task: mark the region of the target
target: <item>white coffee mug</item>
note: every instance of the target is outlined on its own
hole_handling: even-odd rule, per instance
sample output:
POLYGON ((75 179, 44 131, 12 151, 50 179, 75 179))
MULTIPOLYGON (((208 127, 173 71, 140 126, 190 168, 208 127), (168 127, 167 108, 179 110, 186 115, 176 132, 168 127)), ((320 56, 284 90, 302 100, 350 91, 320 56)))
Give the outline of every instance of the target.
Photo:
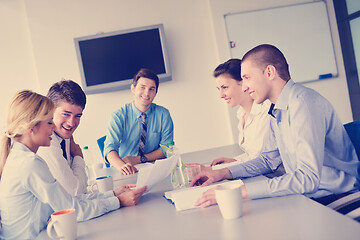
POLYGON ((112 176, 103 176, 95 179, 95 183, 91 186, 91 191, 94 192, 98 191, 99 192, 106 192, 112 190, 113 190, 113 180, 112 176))
POLYGON ((50 238, 54 239, 71 240, 75 240, 77 236, 77 217, 75 209, 66 209, 68 210, 64 210, 57 212, 56 212, 51 215, 51 219, 47 227, 47 233, 50 238), (53 230, 52 232, 53 227, 57 235, 55 237, 53 234, 53 230))
POLYGON ((216 200, 220 209, 222 215, 224 219, 232 219, 240 217, 242 214, 242 193, 241 189, 242 183, 228 183, 221 186, 220 186, 216 189, 215 190, 216 200))

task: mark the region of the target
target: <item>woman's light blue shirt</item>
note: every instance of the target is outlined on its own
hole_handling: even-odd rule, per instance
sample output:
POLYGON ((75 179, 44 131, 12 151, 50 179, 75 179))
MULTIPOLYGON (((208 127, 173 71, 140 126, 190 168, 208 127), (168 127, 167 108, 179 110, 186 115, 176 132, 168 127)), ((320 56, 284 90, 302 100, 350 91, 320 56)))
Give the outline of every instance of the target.
POLYGON ((58 211, 72 208, 76 209, 78 221, 81 221, 93 218, 115 209, 119 208, 119 201, 114 195, 112 191, 102 194, 81 195, 73 197, 53 178, 45 161, 31 151, 24 145, 16 141, 13 141, 12 147, 3 170, 0 183, 0 201, 1 219, 2 227, 0 231, 0 238, 11 239, 34 239, 46 225, 52 213, 58 211))
POLYGON ((310 197, 318 197, 351 191, 358 187, 358 183, 360 163, 350 139, 332 105, 323 97, 315 91, 289 80, 283 89, 272 111, 273 116, 270 123, 270 134, 263 152, 256 158, 246 163, 228 168, 234 177, 248 177, 268 173, 277 168, 282 161, 286 172, 283 176, 247 184, 246 186, 250 199, 295 194, 304 194, 310 197))
MULTIPOLYGON (((142 129, 142 121, 141 116, 142 112, 135 107, 134 102, 132 102, 125 105, 121 108, 113 113, 108 127, 108 131, 104 145, 104 156, 107 156, 108 153, 114 150, 119 154, 120 158, 124 158, 126 156, 137 156, 138 154, 139 145, 142 129)), ((159 144, 167 146, 170 141, 173 141, 173 122, 169 112, 166 108, 152 103, 149 109, 145 112, 147 116, 146 118, 147 126, 146 142, 144 150, 145 154, 152 152, 158 149, 161 149, 159 144)), ((165 152, 163 151, 165 156, 166 156, 165 152)))

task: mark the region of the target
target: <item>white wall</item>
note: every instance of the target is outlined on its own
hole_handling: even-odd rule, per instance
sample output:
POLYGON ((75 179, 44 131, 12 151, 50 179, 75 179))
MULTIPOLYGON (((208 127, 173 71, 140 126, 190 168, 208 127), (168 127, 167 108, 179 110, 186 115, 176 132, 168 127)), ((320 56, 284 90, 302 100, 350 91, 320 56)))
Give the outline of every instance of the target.
MULTIPOLYGON (((330 101, 339 115, 343 123, 353 121, 349 97, 344 66, 335 14, 332 0, 325 0, 328 10, 330 26, 332 34, 338 70, 338 77, 304 84, 306 86, 314 89, 317 91, 330 101)), ((274 0, 270 1, 262 0, 251 1, 243 0, 209 0, 211 9, 212 21, 218 52, 219 61, 224 61, 231 57, 227 36, 224 17, 225 14, 234 13, 253 10, 270 8, 287 5, 308 2, 313 2, 310 0, 274 0)), ((237 140, 237 126, 236 113, 234 109, 228 109, 230 117, 230 123, 232 127, 233 137, 235 143, 237 140)), ((291 36, 283 36, 288 38, 291 42, 291 36)), ((275 26, 263 26, 270 28, 275 26)), ((296 80, 296 76, 291 76, 296 80)), ((290 68, 291 70, 291 63, 289 63, 290 68)), ((284 52, 285 58, 286 56, 286 52, 284 52)))
POLYGON ((4 132, 7 111, 9 102, 16 92, 24 88, 38 90, 32 52, 27 25, 26 13, 23 2, 18 0, 0 0, 0 30, 1 34, 0 41, 0 82, 1 86, 0 91, 0 133, 4 132))
MULTIPOLYGON (((89 35, 99 32, 106 32, 163 23, 165 31, 173 74, 173 81, 161 83, 155 102, 168 108, 172 115, 175 127, 175 142, 183 152, 187 152, 202 149, 231 144, 232 140, 227 111, 223 103, 219 101, 214 79, 211 75, 212 71, 217 64, 215 44, 210 23, 210 14, 208 1, 200 0, 184 0, 180 1, 156 0, 149 1, 141 0, 126 1, 122 0, 61 0, 32 0, 25 3, 39 83, 41 87, 40 91, 44 94, 52 83, 59 80, 63 77, 72 79, 80 83, 80 77, 73 39, 77 37, 89 35)), ((124 104, 132 100, 130 90, 101 94, 89 95, 87 104, 81 124, 75 135, 75 139, 83 145, 89 145, 97 150, 96 139, 105 134, 106 127, 111 113, 124 104)))
MULTIPOLYGON (((234 115, 229 113, 227 105, 220 100, 211 73, 216 66, 230 57, 227 47, 226 33, 223 17, 225 13, 276 6, 298 2, 306 2, 306 0, 258 0, 254 1, 238 0, 131 0, 75 0, 0 0, 0 27, 2 34, 0 41, 0 73, 2 86, 0 90, 1 109, 4 114, 8 101, 17 90, 28 88, 46 93, 51 84, 63 78, 68 78, 80 83, 80 77, 73 39, 77 37, 89 35, 99 32, 107 32, 155 24, 163 23, 165 31, 173 74, 173 81, 161 84, 155 102, 168 108, 172 115, 175 126, 175 140, 182 152, 187 152, 225 145, 234 143, 232 129, 234 115)), ((105 133, 110 114, 115 110, 133 98, 129 90, 88 96, 88 101, 80 127, 75 134, 75 138, 82 146, 87 145, 99 154, 95 140, 105 133)), ((352 121, 349 100, 335 18, 330 0, 328 1, 336 55, 339 68, 339 78, 311 83, 307 86, 316 89, 331 101, 341 116, 343 122, 352 121)), ((4 119, 1 115, 1 124, 3 127, 4 119)))

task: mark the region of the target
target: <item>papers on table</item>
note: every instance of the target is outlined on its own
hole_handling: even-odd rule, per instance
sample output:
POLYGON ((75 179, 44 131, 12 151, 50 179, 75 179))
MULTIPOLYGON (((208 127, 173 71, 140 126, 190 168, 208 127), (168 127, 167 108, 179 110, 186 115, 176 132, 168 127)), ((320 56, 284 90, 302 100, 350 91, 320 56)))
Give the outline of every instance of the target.
POLYGON ((176 165, 176 164, 179 160, 179 155, 175 155, 171 157, 166 159, 164 159, 155 161, 155 163, 140 169, 139 170, 136 184, 137 188, 144 186, 148 186, 147 192, 148 191, 152 188, 152 187, 166 178, 170 174, 172 170, 176 165))
POLYGON ((195 203, 202 193, 209 189, 213 188, 216 186, 228 184, 240 183, 243 184, 242 180, 226 181, 228 180, 217 183, 204 187, 199 186, 170 191, 164 193, 164 197, 169 200, 174 204, 177 211, 186 210, 196 208, 195 203))

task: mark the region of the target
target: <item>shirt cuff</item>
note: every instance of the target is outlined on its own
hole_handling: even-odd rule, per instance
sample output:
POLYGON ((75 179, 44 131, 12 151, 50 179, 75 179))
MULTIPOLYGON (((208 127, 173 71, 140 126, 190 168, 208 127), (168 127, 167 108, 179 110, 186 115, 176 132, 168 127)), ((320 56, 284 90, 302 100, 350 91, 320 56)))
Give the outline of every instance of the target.
POLYGON ((248 183, 245 184, 248 195, 250 199, 255 199, 269 197, 270 195, 270 193, 268 185, 268 179, 263 179, 265 180, 261 180, 248 183))
POLYGON ((117 209, 121 208, 120 207, 120 202, 118 198, 113 195, 113 196, 106 199, 105 198, 106 204, 106 206, 109 211, 117 209))

